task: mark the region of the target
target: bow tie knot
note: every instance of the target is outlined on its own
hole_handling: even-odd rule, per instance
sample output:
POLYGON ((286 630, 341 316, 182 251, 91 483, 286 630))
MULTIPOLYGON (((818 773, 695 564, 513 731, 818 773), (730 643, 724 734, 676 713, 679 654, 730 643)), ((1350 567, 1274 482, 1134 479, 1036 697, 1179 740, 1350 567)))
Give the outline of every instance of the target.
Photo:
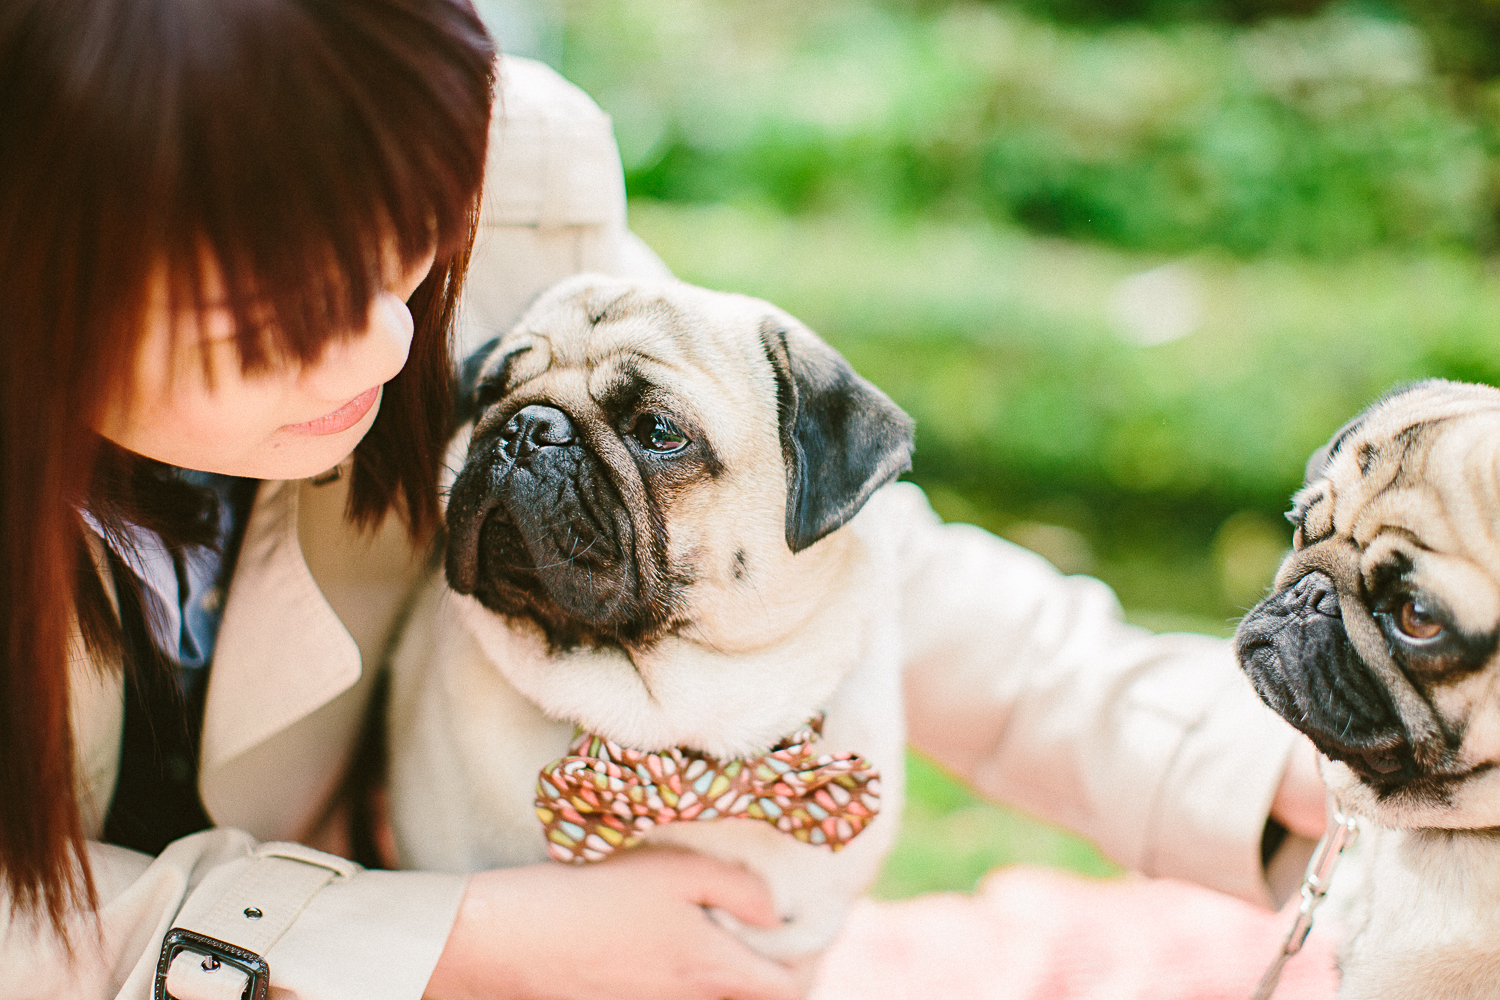
POLYGON ((550 855, 561 862, 578 863, 602 860, 615 850, 635 845, 652 826, 671 822, 733 818, 759 819, 803 842, 839 851, 873 819, 880 807, 879 773, 857 753, 815 754, 810 748, 821 732, 822 715, 763 755, 726 761, 680 747, 659 751, 633 751, 596 735, 581 733, 571 745, 569 755, 543 768, 538 777, 536 811, 545 828, 550 855))

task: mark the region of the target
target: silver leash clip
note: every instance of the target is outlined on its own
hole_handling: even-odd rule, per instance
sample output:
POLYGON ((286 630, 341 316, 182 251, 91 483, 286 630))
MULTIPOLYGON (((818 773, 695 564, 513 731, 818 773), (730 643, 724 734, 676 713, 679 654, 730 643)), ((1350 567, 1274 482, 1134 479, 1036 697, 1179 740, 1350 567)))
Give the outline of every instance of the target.
POLYGON ((1275 991, 1286 963, 1301 950, 1312 928, 1314 912, 1327 894, 1332 877, 1342 855, 1357 840, 1359 832, 1356 818, 1344 812, 1336 797, 1329 795, 1329 824, 1310 860, 1300 890, 1301 899, 1296 918, 1285 939, 1281 950, 1258 984, 1251 1000, 1270 1000, 1275 991))

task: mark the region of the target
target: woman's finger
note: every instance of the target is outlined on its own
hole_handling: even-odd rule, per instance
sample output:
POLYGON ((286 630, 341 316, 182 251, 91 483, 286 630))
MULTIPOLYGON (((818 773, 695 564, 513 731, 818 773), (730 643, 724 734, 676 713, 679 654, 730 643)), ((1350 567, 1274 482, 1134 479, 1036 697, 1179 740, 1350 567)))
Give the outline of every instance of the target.
POLYGON ((777 962, 756 953, 719 926, 710 923, 715 946, 709 946, 705 967, 714 970, 711 980, 703 984, 706 995, 734 1000, 800 1000, 805 994, 805 985, 796 972, 777 962))
POLYGON ((731 1000, 803 1000, 805 992, 796 975, 789 969, 769 959, 754 955, 746 950, 748 959, 743 968, 735 977, 719 985, 716 995, 731 1000))
POLYGON ((763 927, 774 927, 781 922, 771 893, 763 878, 742 866, 687 852, 654 852, 664 857, 670 856, 683 881, 681 890, 683 897, 704 906, 721 909, 743 923, 763 927))

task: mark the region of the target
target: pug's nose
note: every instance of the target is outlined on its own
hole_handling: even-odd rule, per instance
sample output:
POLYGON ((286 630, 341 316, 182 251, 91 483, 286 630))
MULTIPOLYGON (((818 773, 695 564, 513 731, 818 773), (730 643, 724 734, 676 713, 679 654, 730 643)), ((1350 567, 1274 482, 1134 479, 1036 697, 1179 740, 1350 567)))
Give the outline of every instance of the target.
POLYGON ((1337 589, 1332 578, 1320 571, 1310 571, 1288 589, 1287 598, 1288 604, 1295 609, 1306 613, 1315 612, 1329 618, 1342 618, 1337 589))
POLYGON ((523 408, 511 417, 499 432, 506 451, 512 458, 523 458, 545 447, 554 447, 572 444, 576 439, 574 428, 566 414, 556 408, 540 405, 531 405, 523 408))

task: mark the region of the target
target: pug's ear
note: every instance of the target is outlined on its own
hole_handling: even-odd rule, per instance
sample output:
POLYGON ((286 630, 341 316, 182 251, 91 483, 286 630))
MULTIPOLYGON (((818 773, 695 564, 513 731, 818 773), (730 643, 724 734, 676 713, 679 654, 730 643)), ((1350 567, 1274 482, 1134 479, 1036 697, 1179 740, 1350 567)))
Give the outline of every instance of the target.
POLYGON ((913 424, 910 418, 875 386, 859 376, 837 352, 799 324, 767 320, 761 331, 763 345, 776 378, 781 442, 787 477, 785 537, 790 550, 798 553, 851 520, 875 490, 910 468, 913 445, 913 424))
POLYGON ((454 383, 454 410, 455 414, 454 427, 460 427, 474 418, 480 408, 476 398, 477 388, 486 363, 499 344, 499 337, 491 339, 473 352, 461 364, 454 383))
POLYGON ((508 348, 502 355, 496 356, 501 339, 495 338, 480 347, 463 362, 456 382, 455 405, 455 426, 461 426, 477 418, 484 409, 502 398, 507 388, 511 367, 516 359, 532 349, 529 344, 508 348))
POLYGON ((1305 466, 1303 484, 1305 488, 1323 477, 1335 452, 1344 439, 1357 428, 1363 417, 1361 416, 1347 424, 1326 443, 1310 455, 1305 466))

